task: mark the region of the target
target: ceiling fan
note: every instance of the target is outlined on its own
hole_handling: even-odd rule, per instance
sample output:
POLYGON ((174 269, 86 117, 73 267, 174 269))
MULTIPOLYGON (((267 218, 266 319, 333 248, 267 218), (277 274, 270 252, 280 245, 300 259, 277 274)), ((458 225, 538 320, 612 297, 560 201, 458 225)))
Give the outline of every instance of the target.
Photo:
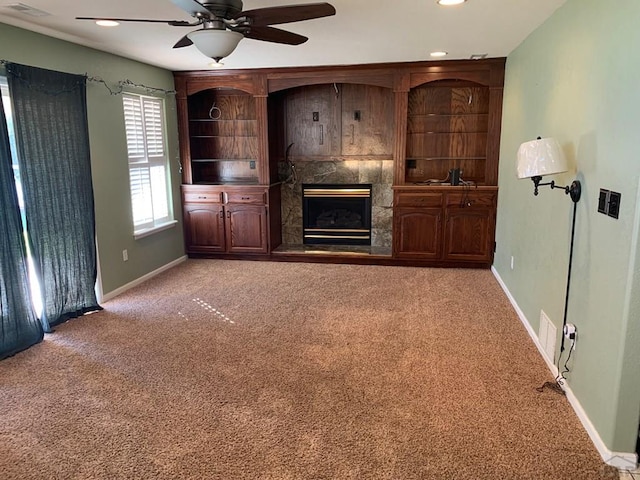
POLYGON ((314 3, 298 5, 267 7, 243 11, 243 0, 170 0, 174 4, 194 17, 195 21, 118 18, 94 17, 76 17, 76 19, 100 21, 164 23, 172 26, 187 27, 201 26, 201 28, 193 31, 182 37, 172 48, 182 48, 194 44, 205 55, 214 59, 216 63, 233 52, 241 39, 245 38, 291 45, 298 45, 307 41, 308 37, 270 26, 272 25, 295 22, 335 15, 336 9, 329 3, 314 3))

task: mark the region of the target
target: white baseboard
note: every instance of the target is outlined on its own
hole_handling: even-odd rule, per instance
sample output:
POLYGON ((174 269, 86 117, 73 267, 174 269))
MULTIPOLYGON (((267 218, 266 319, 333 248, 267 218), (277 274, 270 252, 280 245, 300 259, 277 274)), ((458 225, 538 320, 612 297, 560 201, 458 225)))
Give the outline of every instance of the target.
POLYGON ((141 284, 159 274, 174 267, 183 262, 187 260, 188 257, 185 255, 143 276, 123 286, 108 293, 103 295, 100 302, 105 302, 112 299, 130 289, 141 284))
MULTIPOLYGON (((636 453, 614 452, 608 449, 595 428, 566 380, 562 386, 569 402, 605 463, 614 467, 625 470, 633 470, 637 467, 638 457, 636 453)), ((496 269, 492 265, 491 269, 496 279, 508 298, 516 312, 547 365, 556 378, 558 374, 558 370, 551 359, 549 359, 531 325, 517 303, 496 269)))

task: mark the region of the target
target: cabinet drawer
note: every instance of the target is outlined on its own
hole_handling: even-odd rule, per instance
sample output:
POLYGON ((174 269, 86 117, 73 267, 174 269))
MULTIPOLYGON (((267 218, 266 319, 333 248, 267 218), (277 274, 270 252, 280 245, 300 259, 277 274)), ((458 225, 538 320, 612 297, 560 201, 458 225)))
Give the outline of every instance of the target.
POLYGON ((443 196, 441 193, 411 192, 397 192, 394 205, 397 207, 437 207, 442 206, 443 196))
POLYGON ((204 189, 200 190, 190 189, 183 189, 183 197, 184 203, 222 203, 222 192, 219 190, 208 190, 204 189))
POLYGON ((258 192, 225 192, 226 198, 226 203, 245 204, 263 205, 266 203, 265 198, 265 193, 262 191, 258 192))
POLYGON ((495 192, 477 192, 469 191, 467 192, 451 193, 447 194, 446 203, 447 206, 459 206, 494 207, 496 196, 495 192))

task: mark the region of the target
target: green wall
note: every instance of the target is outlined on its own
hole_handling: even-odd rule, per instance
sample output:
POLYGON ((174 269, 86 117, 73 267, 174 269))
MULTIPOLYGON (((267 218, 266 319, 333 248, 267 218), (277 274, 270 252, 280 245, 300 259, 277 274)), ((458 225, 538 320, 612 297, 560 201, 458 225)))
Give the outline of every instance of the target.
MULTIPOLYGON (((181 223, 170 229, 139 240, 133 239, 125 131, 121 96, 111 94, 103 84, 87 82, 88 115, 96 216, 96 228, 102 290, 107 294, 183 256, 184 250, 181 223), (121 255, 124 249, 128 250, 129 261, 124 262, 121 255)), ((103 78, 113 90, 119 81, 127 79, 134 83, 169 90, 174 88, 172 72, 6 25, 0 23, 0 59, 60 71, 103 78)), ((181 220, 178 161, 179 157, 175 96, 167 95, 166 102, 168 145, 171 161, 174 212, 177 219, 181 220)))
POLYGON ((544 310, 558 328, 558 350, 560 345, 569 250, 572 203, 560 190, 542 189, 538 197, 534 197, 530 179, 518 180, 515 173, 516 153, 520 143, 542 136, 557 137, 575 167, 574 171, 552 177, 558 184, 567 185, 576 177, 582 182, 583 194, 577 208, 576 238, 568 315, 568 321, 578 326, 578 341, 567 376, 569 385, 607 447, 614 452, 634 452, 639 421, 640 399, 640 279, 638 188, 640 169, 640 27, 640 3, 636 0, 618 0, 615 5, 599 0, 568 0, 550 19, 530 35, 508 58, 507 62, 501 148, 495 268, 536 332, 538 328, 540 311, 544 310), (599 188, 622 192, 622 200, 619 221, 596 212, 599 188), (515 261, 513 271, 510 266, 512 255, 515 261))

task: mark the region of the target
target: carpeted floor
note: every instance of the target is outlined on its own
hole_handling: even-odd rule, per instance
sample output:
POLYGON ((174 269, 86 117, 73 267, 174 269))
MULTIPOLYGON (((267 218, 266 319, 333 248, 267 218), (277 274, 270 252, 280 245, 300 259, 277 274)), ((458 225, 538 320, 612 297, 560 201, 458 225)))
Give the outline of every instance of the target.
POLYGON ((617 472, 605 466, 565 398, 552 391, 537 392, 536 387, 553 379, 490 271, 393 267, 201 260, 191 260, 104 304, 105 310, 61 325, 40 344, 0 363, 0 480, 27 479, 586 479, 617 478, 617 472))

